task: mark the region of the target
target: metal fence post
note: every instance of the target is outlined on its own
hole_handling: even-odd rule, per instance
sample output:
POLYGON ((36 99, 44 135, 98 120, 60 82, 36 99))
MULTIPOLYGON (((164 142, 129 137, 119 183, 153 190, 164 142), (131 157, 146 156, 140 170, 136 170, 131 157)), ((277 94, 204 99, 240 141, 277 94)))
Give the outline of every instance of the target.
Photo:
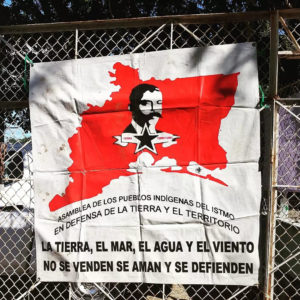
POLYGON ((78 30, 76 27, 75 34, 75 59, 79 58, 78 57, 78 30))
POLYGON ((278 47, 279 41, 278 30, 279 14, 278 10, 271 12, 270 17, 271 32, 270 37, 270 55, 269 76, 269 95, 270 99, 272 99, 277 95, 278 87, 278 47))
POLYGON ((271 175, 272 180, 269 182, 271 194, 269 199, 268 229, 269 227, 268 240, 268 248, 267 262, 266 272, 267 270, 266 279, 266 288, 265 299, 272 299, 273 295, 273 284, 274 278, 273 273, 270 272, 274 266, 275 244, 275 222, 276 200, 275 191, 273 187, 274 180, 276 180, 276 136, 275 132, 277 127, 276 118, 276 109, 274 99, 277 95, 278 89, 278 46, 279 42, 278 31, 278 26, 279 14, 277 10, 270 13, 270 24, 271 28, 270 39, 270 51, 269 74, 269 98, 272 102, 273 114, 273 119, 271 129, 273 132, 273 141, 272 138, 272 132, 270 132, 270 142, 272 146, 271 163, 270 167, 272 176, 271 175))

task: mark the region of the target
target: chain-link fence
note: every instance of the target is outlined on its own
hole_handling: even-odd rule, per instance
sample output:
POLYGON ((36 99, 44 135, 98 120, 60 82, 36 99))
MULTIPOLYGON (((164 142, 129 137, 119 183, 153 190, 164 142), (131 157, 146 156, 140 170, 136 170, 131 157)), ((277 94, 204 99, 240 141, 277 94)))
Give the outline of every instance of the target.
MULTIPOLYGON (((187 285, 175 285, 107 283, 74 284, 60 283, 41 283, 35 274, 35 256, 33 227, 34 205, 30 125, 28 102, 29 57, 33 63, 71 59, 125 54, 129 53, 245 42, 253 42, 257 44, 260 87, 266 96, 269 92, 269 76, 270 26, 269 13, 263 12, 255 14, 235 14, 212 17, 174 17, 121 22, 93 22, 89 29, 81 24, 59 24, 37 27, 31 26, 0 28, 0 119, 0 182, 1 186, 0 209, 0 299, 9 299, 145 299, 149 300, 172 299, 262 299, 268 286, 267 282, 272 272, 270 293, 274 294, 274 299, 295 299, 300 296, 299 261, 299 200, 300 196, 299 177, 300 168, 299 145, 300 130, 299 123, 299 108, 293 106, 296 102, 283 107, 281 102, 277 101, 276 107, 276 134, 277 148, 276 171, 276 184, 273 180, 273 202, 276 201, 276 218, 270 218, 275 238, 271 242, 272 247, 268 250, 267 239, 268 233, 267 229, 270 195, 268 184, 263 184, 261 213, 260 260, 260 284, 255 286, 187 285), (274 251, 271 261, 272 268, 266 268, 269 257, 266 253, 274 251), (287 108, 294 114, 288 113, 287 108)), ((266 108, 262 113, 262 157, 261 161, 263 181, 268 182, 269 177, 270 133, 267 129, 272 109, 266 108)), ((291 96, 291 91, 300 91, 299 80, 295 79, 295 84, 290 82, 280 87, 285 97, 291 96)), ((289 50, 292 46, 284 30, 279 29, 280 50, 289 50)), ((300 21, 292 20, 293 34, 300 41, 300 21)))
POLYGON ((274 101, 274 105, 273 157, 272 204, 270 211, 270 237, 269 268, 268 272, 269 280, 269 293, 272 299, 298 299, 300 294, 300 178, 300 84, 299 78, 300 62, 299 57, 295 56, 295 51, 300 50, 299 44, 300 40, 300 26, 299 19, 290 19, 287 24, 290 31, 285 27, 285 21, 279 19, 279 52, 281 59, 279 60, 278 93, 279 97, 274 101), (288 34, 293 36, 288 38, 288 34))

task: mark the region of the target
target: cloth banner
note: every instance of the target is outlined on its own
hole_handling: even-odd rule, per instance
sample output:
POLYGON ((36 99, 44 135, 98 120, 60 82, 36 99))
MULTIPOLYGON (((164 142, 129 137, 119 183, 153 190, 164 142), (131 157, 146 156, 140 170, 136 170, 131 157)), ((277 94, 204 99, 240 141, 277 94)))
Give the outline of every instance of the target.
POLYGON ((125 282, 241 285, 252 285, 258 282, 259 257, 258 250, 261 181, 258 162, 260 156, 259 111, 255 108, 259 100, 256 49, 252 43, 173 50, 35 64, 30 73, 30 106, 33 146, 35 201, 35 223, 37 258, 37 275, 42 281, 125 282))

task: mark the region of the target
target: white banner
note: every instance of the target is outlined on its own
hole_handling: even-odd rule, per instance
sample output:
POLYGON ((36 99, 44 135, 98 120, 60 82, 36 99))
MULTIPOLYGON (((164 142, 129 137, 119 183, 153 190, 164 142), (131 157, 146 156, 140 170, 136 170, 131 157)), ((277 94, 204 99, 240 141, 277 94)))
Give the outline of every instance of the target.
POLYGON ((260 155, 259 112, 254 108, 259 100, 256 50, 252 43, 242 44, 171 50, 156 52, 35 64, 31 71, 30 86, 30 106, 33 143, 37 263, 37 276, 44 281, 127 282, 239 285, 257 284, 259 263, 258 249, 261 184, 258 162, 260 155))

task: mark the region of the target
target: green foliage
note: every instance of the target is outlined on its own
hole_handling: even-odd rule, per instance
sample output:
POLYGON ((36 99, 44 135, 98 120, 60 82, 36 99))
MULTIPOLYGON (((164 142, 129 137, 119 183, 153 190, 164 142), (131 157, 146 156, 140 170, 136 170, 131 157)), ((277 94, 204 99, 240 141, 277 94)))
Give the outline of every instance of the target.
MULTIPOLYGON (((10 6, 4 6, 4 0, 0 0, 0 24, 16 24, 39 23, 51 22, 72 21, 101 19, 120 18, 126 18, 152 16, 206 13, 231 12, 280 8, 286 8, 288 3, 284 0, 225 0, 221 1, 211 0, 120 0, 12 0, 10 6)), ((296 7, 296 0, 287 1, 296 7)))

